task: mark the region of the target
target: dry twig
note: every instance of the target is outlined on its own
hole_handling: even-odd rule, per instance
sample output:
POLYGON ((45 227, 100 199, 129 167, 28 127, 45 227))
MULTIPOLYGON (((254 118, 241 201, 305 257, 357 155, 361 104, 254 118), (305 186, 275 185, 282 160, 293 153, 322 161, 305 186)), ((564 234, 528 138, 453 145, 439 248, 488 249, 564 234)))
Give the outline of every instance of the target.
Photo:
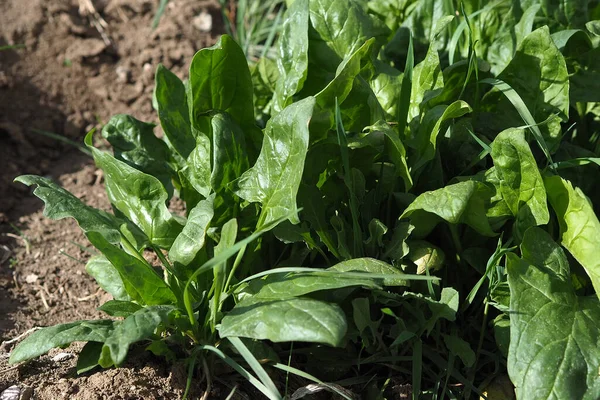
POLYGON ((82 17, 87 17, 90 23, 99 33, 102 39, 107 46, 112 46, 113 43, 109 36, 107 32, 108 28, 108 24, 98 12, 94 6, 91 0, 79 0, 79 12, 82 17))

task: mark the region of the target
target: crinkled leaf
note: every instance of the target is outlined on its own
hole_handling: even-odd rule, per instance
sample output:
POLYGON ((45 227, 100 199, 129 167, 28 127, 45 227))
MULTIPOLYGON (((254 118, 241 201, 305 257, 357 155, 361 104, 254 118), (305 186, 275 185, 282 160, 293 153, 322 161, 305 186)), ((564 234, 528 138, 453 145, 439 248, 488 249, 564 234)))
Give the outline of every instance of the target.
POLYGON ((130 301, 111 300, 98 307, 98 310, 102 311, 113 317, 120 317, 127 318, 132 314, 138 311, 143 307, 138 304, 130 301))
POLYGON ((112 146, 115 158, 126 163, 130 166, 140 171, 153 176, 159 180, 167 191, 170 198, 173 193, 173 185, 171 181, 172 171, 167 161, 170 160, 169 149, 166 143, 154 135, 154 131, 155 124, 142 122, 129 115, 119 114, 112 117, 108 123, 103 127, 102 132, 103 137, 108 140, 112 146))
POLYGON ((94 321, 79 321, 43 328, 34 332, 17 345, 17 346, 11 353, 9 361, 12 364, 32 359, 46 353, 53 348, 60 347, 76 342, 85 342, 89 341, 104 342, 119 323, 109 320, 96 320, 94 321))
POLYGON ((268 122, 265 132, 262 149, 256 164, 242 175, 237 182, 237 189, 235 193, 240 197, 250 202, 261 202, 262 210, 258 228, 275 220, 293 213, 289 220, 294 223, 299 222, 297 215, 296 195, 300 184, 309 140, 309 133, 308 126, 315 102, 314 96, 292 104, 268 122))
POLYGON ((311 54, 312 62, 329 71, 334 71, 341 60, 358 50, 368 39, 374 38, 381 43, 388 36, 388 29, 380 20, 368 14, 362 4, 355 0, 310 0, 310 22, 319 37, 311 37, 311 54))
POLYGON ((361 68, 361 60, 370 55, 371 50, 374 44, 374 40, 370 39, 355 51, 344 58, 335 71, 335 75, 331 81, 321 90, 315 95, 316 103, 316 109, 311 122, 312 142, 323 138, 334 123, 334 110, 337 98, 338 104, 343 104, 352 91, 356 77, 360 74, 361 68))
POLYGON ((91 232, 98 232, 103 236, 111 243, 119 243, 121 239, 119 228, 120 223, 114 216, 103 211, 88 206, 72 194, 47 178, 33 175, 21 175, 14 180, 29 186, 34 185, 38 185, 33 193, 45 203, 44 215, 49 218, 56 220, 64 218, 71 217, 75 219, 84 233, 91 232))
POLYGON ((100 365, 105 368, 114 365, 119 366, 124 362, 130 345, 134 343, 151 337, 154 333, 160 324, 164 324, 168 322, 169 315, 175 308, 174 306, 160 305, 155 306, 149 306, 141 309, 132 314, 116 327, 106 339, 102 350, 102 354, 99 361, 100 365))
POLYGON ((238 303, 222 320, 219 331, 221 337, 237 336, 278 342, 297 341, 322 343, 337 347, 341 346, 347 329, 347 323, 343 311, 338 305, 311 299, 301 298, 290 298, 283 300, 270 300, 262 302, 256 302, 250 301, 238 303))
MULTIPOLYGON (((534 31, 525 38, 517 50, 516 55, 498 77, 502 81, 509 85, 521 98, 537 123, 548 120, 546 124, 540 125, 539 129, 551 150, 556 147, 560 139, 561 131, 560 123, 562 119, 566 121, 569 108, 569 76, 564 58, 554 43, 549 33, 548 27, 543 27, 534 31)), ((482 105, 481 123, 497 131, 523 125, 522 117, 509 100, 499 90, 494 90, 484 97, 482 105)))
POLYGON ((553 176, 544 179, 549 200, 556 213, 560 227, 561 243, 585 269, 590 278, 598 296, 600 297, 600 258, 598 254, 600 247, 600 222, 594 212, 592 205, 589 200, 579 188, 574 188, 570 182, 558 176, 553 176))
POLYGON ((218 113, 211 118, 213 147, 212 168, 210 179, 212 190, 218 193, 226 189, 228 184, 241 176, 248 168, 248 155, 246 151, 246 145, 244 133, 229 114, 225 113, 218 113))
POLYGON ((153 176, 144 173, 113 157, 109 154, 94 148, 91 141, 92 137, 91 133, 86 136, 85 143, 92 152, 96 165, 102 169, 104 173, 107 193, 110 201, 118 210, 141 229, 153 244, 165 248, 169 248, 183 227, 171 214, 167 208, 166 203, 168 196, 163 186, 158 179, 153 176))
POLYGON ((413 224, 419 229, 419 222, 425 217, 427 229, 431 229, 438 223, 422 214, 433 214, 452 224, 465 223, 481 234, 488 236, 495 236, 486 217, 486 208, 493 193, 489 187, 480 182, 470 180, 446 186, 434 191, 429 191, 421 194, 409 205, 400 218, 410 217, 413 224))
POLYGON ((97 249, 103 253, 119 273, 124 283, 130 297, 136 301, 150 305, 165 304, 172 304, 176 302, 175 295, 162 278, 145 262, 127 253, 118 247, 113 245, 108 242, 99 234, 91 231, 87 236, 90 241, 97 249))
POLYGON ((472 111, 471 107, 465 102, 461 100, 457 100, 448 106, 442 105, 437 106, 426 112, 420 124, 417 132, 412 141, 412 146, 416 148, 417 152, 412 168, 415 170, 423 167, 428 162, 434 159, 437 147, 437 140, 440 132, 445 123, 452 119, 460 117, 472 111))
POLYGON ((260 146, 260 136, 256 135, 254 115, 253 94, 253 86, 250 72, 244 52, 234 40, 228 35, 223 35, 214 46, 198 51, 192 60, 190 67, 191 108, 191 116, 193 128, 198 131, 198 135, 208 135, 209 112, 227 112, 247 134, 252 135, 251 142, 256 146, 260 146))
POLYGON ((494 162, 496 174, 499 179, 500 191, 504 200, 517 220, 518 227, 521 233, 531 226, 543 225, 549 222, 549 213, 547 205, 546 192, 543 181, 535 160, 522 129, 511 128, 500 133, 493 142, 491 155, 494 162))
POLYGON ((600 332, 598 322, 600 318, 600 305, 596 297, 580 297, 576 295, 570 281, 568 261, 563 251, 546 232, 538 228, 530 228, 525 234, 521 247, 523 260, 511 253, 507 256, 508 280, 511 292, 510 335, 510 345, 508 359, 508 371, 519 398, 528 399, 596 399, 600 397, 600 382, 597 377, 600 366, 600 332))

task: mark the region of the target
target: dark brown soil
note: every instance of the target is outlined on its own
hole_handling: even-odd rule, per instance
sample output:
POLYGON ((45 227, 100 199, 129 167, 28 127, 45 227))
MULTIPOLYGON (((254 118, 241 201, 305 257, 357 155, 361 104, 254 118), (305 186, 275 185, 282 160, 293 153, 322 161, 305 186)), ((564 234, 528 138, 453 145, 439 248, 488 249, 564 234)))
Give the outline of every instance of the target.
MULTIPOLYGON (((14 367, 7 365, 7 357, 16 342, 10 341, 32 328, 98 317, 97 307, 109 298, 85 272, 85 262, 89 258, 88 243, 73 220, 52 221, 42 215, 42 202, 33 196, 29 188, 11 182, 17 175, 32 173, 51 177, 87 203, 103 209, 109 209, 101 178, 90 158, 72 146, 40 134, 39 131, 52 132, 80 144, 85 132, 104 123, 115 113, 128 113, 139 119, 157 122, 151 104, 154 71, 160 62, 184 79, 194 51, 212 44, 221 32, 220 12, 214 2, 195 0, 171 0, 156 30, 150 28, 159 1, 149 0, 2 0, 0 8, 0 46, 22 44, 25 48, 0 51, 0 343, 0 392, 13 385, 31 388, 36 399, 114 399, 181 398, 185 384, 185 369, 181 364, 170 367, 162 360, 135 354, 125 367, 77 376, 74 368, 76 357, 68 356, 64 361, 52 361, 58 353, 77 354, 80 345, 53 352, 35 361, 14 367), (205 10, 213 16, 213 30, 204 32, 195 27, 194 18, 205 10), (90 13, 90 3, 98 14, 90 13)), ((193 394, 196 399, 205 386, 202 382, 194 382, 193 394)), ((215 390, 211 395, 221 397, 215 390)))

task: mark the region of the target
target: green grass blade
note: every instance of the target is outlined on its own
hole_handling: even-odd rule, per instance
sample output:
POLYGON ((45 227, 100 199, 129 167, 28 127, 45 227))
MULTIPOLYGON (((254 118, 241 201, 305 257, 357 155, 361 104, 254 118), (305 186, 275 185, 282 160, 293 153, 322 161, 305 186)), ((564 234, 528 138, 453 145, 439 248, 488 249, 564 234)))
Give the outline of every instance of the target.
POLYGON ((268 51, 271 47, 273 43, 280 26, 280 21, 282 17, 284 9, 282 6, 279 10, 274 22, 270 28, 269 33, 262 50, 260 57, 261 58, 265 57, 268 51))
POLYGON ((168 0, 160 0, 160 2, 156 13, 153 19, 152 24, 152 29, 156 29, 159 23, 161 18, 165 11, 167 3, 170 1, 168 0))
POLYGON ((194 317, 194 312, 192 304, 192 299, 190 291, 190 286, 196 279, 200 275, 211 270, 217 266, 225 262, 245 246, 255 240, 263 234, 273 228, 280 223, 288 219, 289 215, 272 222, 268 224, 262 229, 255 232, 251 235, 225 250, 217 256, 212 258, 206 262, 191 275, 185 286, 183 296, 184 304, 192 327, 197 328, 198 323, 194 317))
POLYGON ((480 82, 492 85, 502 92, 513 105, 526 124, 527 124, 538 144, 546 157, 548 162, 551 164, 553 163, 550 151, 534 118, 525 103, 516 91, 509 85, 500 79, 494 78, 488 78, 480 81, 480 82))
POLYGON ((349 192, 349 202, 353 226, 353 257, 360 257, 363 253, 363 248, 362 233, 359 222, 359 213, 356 196, 355 195, 351 175, 351 171, 349 159, 348 144, 345 130, 342 121, 341 113, 337 97, 335 98, 335 119, 336 129, 344 171, 344 180, 349 192))
POLYGON ((238 363, 230 357, 217 348, 213 346, 207 345, 200 345, 196 347, 199 350, 206 350, 212 352, 224 361, 243 377, 269 399, 272 400, 282 400, 282 397, 277 394, 273 393, 255 377, 251 374, 238 363))
POLYGON ((0 51, 19 49, 25 49, 27 45, 23 44, 16 44, 14 45, 10 45, 0 46, 0 51))
POLYGON ((339 390, 333 385, 328 384, 309 374, 296 368, 280 363, 277 363, 272 366, 283 371, 291 373, 308 380, 319 384, 324 386, 328 388, 332 391, 336 393, 343 398, 347 400, 353 400, 352 398, 346 395, 346 394, 339 390))
POLYGON ((88 148, 81 144, 67 138, 61 135, 54 133, 38 129, 32 128, 31 132, 65 143, 77 148, 81 152, 91 157, 92 155, 91 151, 88 148))
POLYGON ((273 394, 281 397, 274 383, 268 374, 262 366, 250 351, 238 337, 228 337, 229 340, 248 364, 255 373, 256 375, 268 390, 273 394))
POLYGON ((410 100, 412 88, 414 61, 414 54, 412 34, 411 32, 409 35, 409 43, 406 62, 402 80, 402 83, 399 101, 397 107, 397 113, 398 131, 401 139, 405 139, 406 135, 405 132, 410 105, 410 100))

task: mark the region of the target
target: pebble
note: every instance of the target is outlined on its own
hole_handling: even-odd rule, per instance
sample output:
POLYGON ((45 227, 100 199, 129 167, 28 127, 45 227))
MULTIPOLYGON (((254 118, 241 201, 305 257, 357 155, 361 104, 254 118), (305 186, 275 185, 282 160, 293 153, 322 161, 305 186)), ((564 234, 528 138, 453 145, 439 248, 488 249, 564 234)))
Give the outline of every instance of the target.
POLYGON ((22 388, 16 385, 13 385, 4 390, 0 395, 0 400, 28 400, 32 398, 33 392, 33 388, 24 386, 22 388))
POLYGON ((62 352, 57 354, 51 359, 55 362, 61 362, 65 361, 74 357, 75 356, 71 353, 62 352))
POLYGON ((195 17, 192 21, 192 25, 197 29, 202 32, 210 32, 212 29, 212 15, 205 11, 203 11, 195 17))

